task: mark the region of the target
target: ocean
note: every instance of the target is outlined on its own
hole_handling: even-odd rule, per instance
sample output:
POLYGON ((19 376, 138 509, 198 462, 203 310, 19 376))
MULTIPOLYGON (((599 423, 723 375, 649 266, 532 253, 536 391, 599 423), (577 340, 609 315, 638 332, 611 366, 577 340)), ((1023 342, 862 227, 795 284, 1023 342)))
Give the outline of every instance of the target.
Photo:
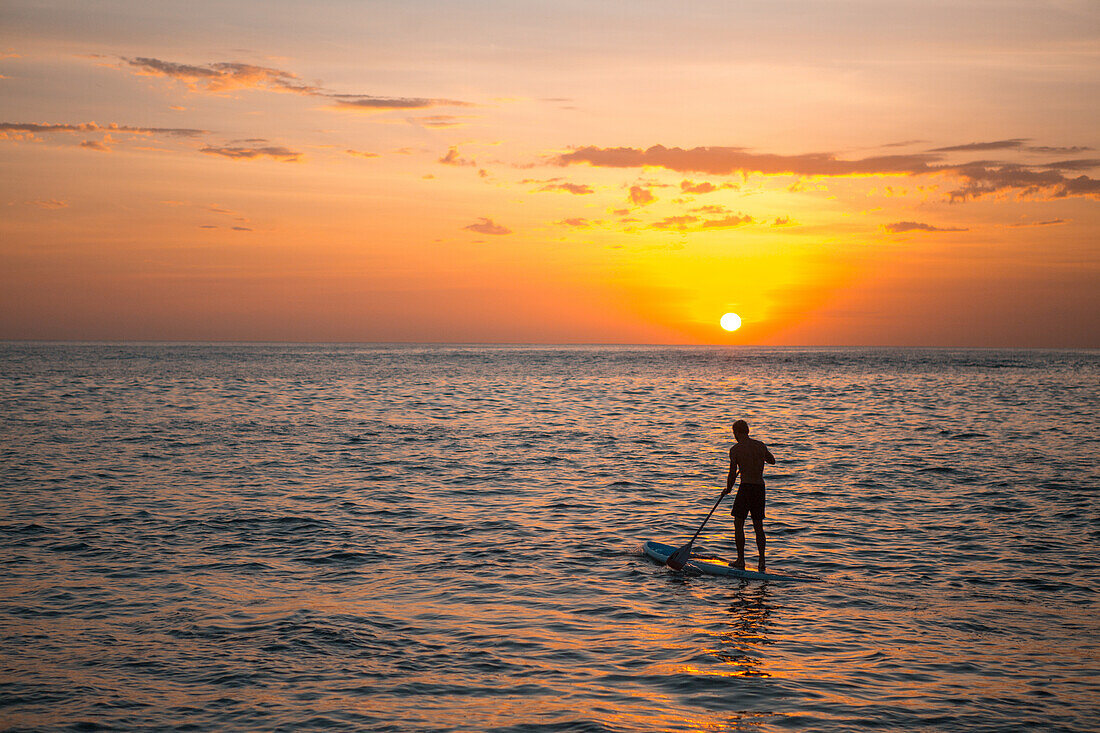
MULTIPOLYGON (((694 347, 213 344, 66 344, 0 343, 0 724, 5 730, 722 731, 837 730, 1096 731, 1100 725, 1100 351, 1046 351, 694 347), (689 539, 725 485, 732 421, 743 418, 778 459, 766 472, 769 570, 816 576, 816 581, 747 581, 672 572, 639 551, 648 538, 679 546, 689 539)), ((695 542, 699 552, 735 556, 729 496, 695 542)))

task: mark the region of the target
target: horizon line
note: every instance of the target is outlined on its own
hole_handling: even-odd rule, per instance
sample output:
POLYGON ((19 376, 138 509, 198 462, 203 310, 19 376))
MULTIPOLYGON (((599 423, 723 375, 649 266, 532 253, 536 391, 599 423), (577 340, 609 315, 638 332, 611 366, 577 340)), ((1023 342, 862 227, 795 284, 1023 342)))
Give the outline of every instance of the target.
POLYGON ((511 347, 568 347, 691 348, 712 348, 717 347, 771 349, 938 349, 1046 351, 1099 351, 1100 346, 993 346, 914 344, 736 344, 722 343, 594 342, 449 341, 317 341, 222 339, 92 339, 1 338, 0 344, 44 344, 103 345, 119 344, 152 345, 288 345, 375 346, 442 346, 461 347, 488 346, 511 347))

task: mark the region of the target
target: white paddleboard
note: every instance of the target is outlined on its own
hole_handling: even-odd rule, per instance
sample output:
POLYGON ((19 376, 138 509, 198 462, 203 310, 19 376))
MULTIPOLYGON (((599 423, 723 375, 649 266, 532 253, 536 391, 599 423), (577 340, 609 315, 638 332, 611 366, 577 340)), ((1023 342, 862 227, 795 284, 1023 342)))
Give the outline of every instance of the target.
MULTIPOLYGON (((704 574, 758 580, 792 580, 807 581, 818 580, 815 576, 795 575, 773 572, 767 572, 763 573, 752 570, 734 568, 730 562, 723 559, 699 556, 693 554, 685 566, 685 571, 693 571, 704 574)), ((644 553, 651 558, 663 564, 679 548, 653 541, 646 541, 642 548, 644 553)))

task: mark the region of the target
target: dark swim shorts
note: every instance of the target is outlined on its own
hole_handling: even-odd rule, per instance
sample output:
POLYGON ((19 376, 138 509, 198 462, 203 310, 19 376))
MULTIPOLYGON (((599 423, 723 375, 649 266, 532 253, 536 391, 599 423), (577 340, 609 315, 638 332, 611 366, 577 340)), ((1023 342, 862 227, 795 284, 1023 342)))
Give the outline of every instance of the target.
POLYGON ((739 487, 732 508, 731 515, 742 520, 751 512, 754 519, 763 519, 765 515, 765 484, 746 484, 742 483, 739 487))

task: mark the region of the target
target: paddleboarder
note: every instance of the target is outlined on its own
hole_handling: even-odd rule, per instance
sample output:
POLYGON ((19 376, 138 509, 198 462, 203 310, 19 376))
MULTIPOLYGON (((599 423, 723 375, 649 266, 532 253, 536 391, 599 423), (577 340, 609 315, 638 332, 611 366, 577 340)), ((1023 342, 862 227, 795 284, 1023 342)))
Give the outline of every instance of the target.
POLYGON ((766 540, 763 527, 765 507, 765 484, 763 478, 764 463, 775 465, 775 459, 764 443, 749 437, 749 425, 743 420, 737 420, 732 427, 736 443, 729 451, 730 467, 727 479, 727 486, 722 496, 728 495, 732 490, 736 477, 740 472, 741 480, 731 513, 735 520, 735 534, 737 557, 734 568, 745 569, 745 545, 744 524, 746 516, 751 513, 759 555, 758 570, 765 573, 765 552, 766 540))

